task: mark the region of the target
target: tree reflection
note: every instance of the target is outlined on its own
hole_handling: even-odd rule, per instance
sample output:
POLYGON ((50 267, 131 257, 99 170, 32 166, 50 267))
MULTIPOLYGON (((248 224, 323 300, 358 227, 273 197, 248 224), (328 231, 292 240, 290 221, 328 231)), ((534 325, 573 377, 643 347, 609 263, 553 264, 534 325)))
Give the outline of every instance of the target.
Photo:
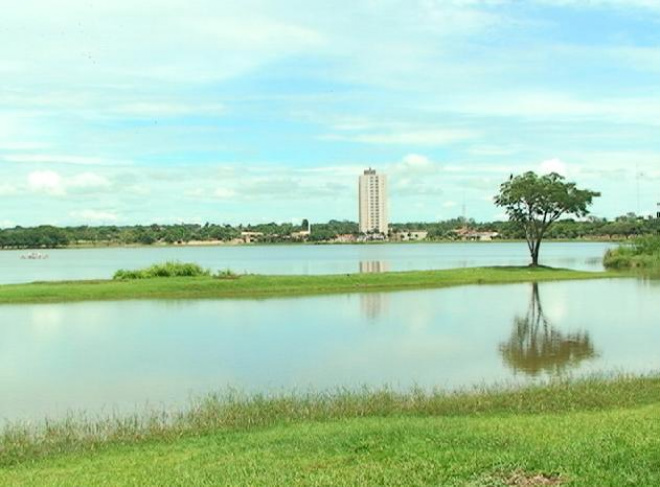
POLYGON ((589 335, 586 331, 566 334, 554 328, 544 315, 542 304, 540 300, 538 284, 534 283, 529 307, 526 316, 516 316, 514 320, 514 329, 508 341, 500 345, 500 351, 506 364, 516 372, 521 371, 532 376, 536 376, 544 372, 551 374, 557 374, 576 367, 585 360, 597 357, 589 335))

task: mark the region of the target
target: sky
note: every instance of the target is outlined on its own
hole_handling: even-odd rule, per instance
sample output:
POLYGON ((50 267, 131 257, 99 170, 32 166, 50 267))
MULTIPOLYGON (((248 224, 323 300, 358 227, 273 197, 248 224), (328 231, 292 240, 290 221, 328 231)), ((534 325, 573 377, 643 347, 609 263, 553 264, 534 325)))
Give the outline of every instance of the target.
POLYGON ((326 222, 330 219, 357 220, 357 183, 359 174, 368 166, 388 175, 391 221, 436 221, 464 215, 483 222, 505 217, 492 201, 504 179, 523 171, 558 172, 582 187, 602 192, 592 207, 593 215, 610 218, 630 212, 653 214, 660 199, 660 0, 102 0, 0 0, 5 3, 0 21, 0 226, 198 223, 326 222))

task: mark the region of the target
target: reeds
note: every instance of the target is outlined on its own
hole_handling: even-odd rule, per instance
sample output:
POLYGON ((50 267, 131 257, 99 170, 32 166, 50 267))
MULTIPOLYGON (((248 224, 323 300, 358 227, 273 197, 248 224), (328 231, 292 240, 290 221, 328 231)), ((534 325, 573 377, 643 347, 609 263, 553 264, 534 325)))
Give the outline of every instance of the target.
POLYGON ((606 252, 603 262, 605 267, 611 269, 642 269, 647 268, 660 267, 660 237, 656 236, 642 236, 622 245, 615 249, 611 249, 606 252))
POLYGON ((247 394, 234 390, 210 395, 194 401, 186 410, 170 412, 153 410, 127 415, 116 414, 108 417, 92 417, 74 414, 59 420, 47 420, 37 424, 17 423, 6 425, 0 437, 0 465, 12 465, 62 453, 97 450, 111 444, 135 444, 149 440, 174 441, 182 437, 199 436, 224 430, 261 428, 277 424, 357 418, 363 417, 487 415, 553 413, 626 407, 657 403, 660 399, 660 375, 641 377, 619 376, 609 378, 597 377, 575 380, 555 380, 546 384, 523 387, 482 387, 460 391, 424 390, 418 387, 403 393, 389 388, 352 390, 342 389, 329 392, 317 392, 266 394, 247 394))

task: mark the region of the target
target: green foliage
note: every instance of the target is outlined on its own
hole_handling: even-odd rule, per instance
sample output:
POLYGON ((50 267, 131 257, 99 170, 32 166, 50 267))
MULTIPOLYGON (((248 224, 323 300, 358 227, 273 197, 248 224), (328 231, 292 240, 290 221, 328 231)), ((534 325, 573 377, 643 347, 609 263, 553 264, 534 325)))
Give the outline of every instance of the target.
POLYGON ((654 236, 644 236, 635 239, 632 243, 632 246, 634 254, 637 255, 660 256, 660 237, 654 236))
POLYGON ((551 225, 565 215, 574 215, 578 217, 584 217, 590 213, 588 209, 594 197, 600 196, 600 192, 578 189, 575 183, 565 181, 564 177, 556 173, 539 176, 531 171, 517 176, 511 175, 509 180, 501 184, 499 193, 495 198, 495 204, 505 209, 509 219, 524 231, 532 259, 532 265, 537 265, 541 243, 551 225))
POLYGON ((114 273, 113 280, 128 280, 158 278, 187 277, 195 277, 210 276, 211 272, 195 263, 186 263, 170 261, 160 264, 155 264, 144 269, 132 270, 126 270, 120 269, 114 273))
POLYGON ((604 259, 604 263, 605 267, 613 269, 647 268, 654 267, 660 267, 660 237, 656 236, 643 236, 635 238, 632 242, 626 243, 615 249, 611 249, 606 252, 604 259))
MULTIPOLYGON (((235 226, 207 223, 203 225, 196 224, 116 226, 112 225, 95 227, 81 226, 60 228, 49 226, 30 228, 16 228, 0 230, 0 249, 52 248, 74 246, 143 245, 182 245, 192 241, 203 242, 231 242, 240 240, 242 230, 264 233, 253 240, 259 243, 286 243, 294 241, 290 233, 304 228, 286 224, 269 223, 261 225, 235 226)), ((631 213, 618 217, 613 221, 595 218, 584 221, 560 219, 547 230, 545 238, 568 239, 613 239, 660 233, 660 219, 643 218, 631 213)), ((504 239, 525 239, 525 230, 514 221, 478 222, 470 218, 459 217, 435 222, 391 223, 392 230, 406 232, 419 230, 429 232, 429 240, 454 240, 458 238, 454 230, 465 227, 478 232, 496 232, 504 239)), ((314 242, 327 242, 346 234, 358 235, 358 223, 346 220, 331 220, 326 223, 315 223, 311 225, 312 232, 307 241, 314 242)))
POLYGON ((337 236, 349 234, 354 235, 359 234, 359 226, 356 222, 346 221, 331 220, 327 223, 321 223, 312 225, 309 241, 314 242, 320 242, 334 240, 337 236))
POLYGON ((53 248, 64 247, 68 245, 70 241, 65 230, 52 226, 47 225, 33 228, 25 228, 17 227, 13 229, 8 229, 0 231, 0 248, 15 248, 19 249, 32 248, 53 248))

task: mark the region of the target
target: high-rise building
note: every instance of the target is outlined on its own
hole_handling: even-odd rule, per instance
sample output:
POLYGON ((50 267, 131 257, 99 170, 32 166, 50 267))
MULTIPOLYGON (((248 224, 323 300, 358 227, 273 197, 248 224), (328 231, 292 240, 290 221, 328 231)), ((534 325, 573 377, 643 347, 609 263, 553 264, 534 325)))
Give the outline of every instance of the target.
POLYGON ((366 233, 373 232, 387 235, 388 231, 387 185, 386 176, 382 174, 377 174, 375 170, 368 168, 359 178, 359 228, 361 233, 366 233))

